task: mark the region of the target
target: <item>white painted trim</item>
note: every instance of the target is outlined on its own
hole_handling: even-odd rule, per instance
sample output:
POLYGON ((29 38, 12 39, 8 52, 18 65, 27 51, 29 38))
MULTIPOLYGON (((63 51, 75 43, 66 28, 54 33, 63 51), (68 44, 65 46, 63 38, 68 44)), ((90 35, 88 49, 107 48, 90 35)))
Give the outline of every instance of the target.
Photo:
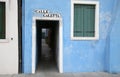
POLYGON ((71 40, 98 40, 99 38, 99 2, 97 1, 85 1, 75 0, 71 0, 71 40), (95 16, 95 37, 74 37, 73 31, 74 29, 74 4, 87 4, 96 5, 95 16))
POLYGON ((6 19, 6 26, 5 24, 6 30, 6 35, 5 33, 6 37, 5 39, 0 39, 0 43, 8 43, 9 41, 8 37, 9 35, 9 26, 8 28, 9 22, 9 0, 0 0, 0 2, 5 2, 5 9, 6 13, 5 11, 6 15, 5 13, 6 19))
POLYGON ((62 18, 56 18, 52 17, 54 18, 46 17, 33 17, 33 21, 32 24, 33 22, 32 29, 32 73, 35 73, 35 62, 36 64, 35 60, 36 48, 36 20, 55 20, 59 21, 59 37, 60 35, 59 40, 60 38, 59 43, 59 72, 62 73, 63 73, 63 30, 62 32, 63 28, 62 23, 62 18))
POLYGON ((35 60, 35 56, 36 52, 35 53, 36 49, 36 20, 37 19, 33 18, 33 22, 31 23, 33 23, 32 28, 32 73, 35 73, 35 62, 36 64, 35 60))
POLYGON ((60 41, 59 42, 59 72, 62 73, 63 73, 63 30, 62 19, 59 19, 59 34, 60 38, 59 36, 60 41))

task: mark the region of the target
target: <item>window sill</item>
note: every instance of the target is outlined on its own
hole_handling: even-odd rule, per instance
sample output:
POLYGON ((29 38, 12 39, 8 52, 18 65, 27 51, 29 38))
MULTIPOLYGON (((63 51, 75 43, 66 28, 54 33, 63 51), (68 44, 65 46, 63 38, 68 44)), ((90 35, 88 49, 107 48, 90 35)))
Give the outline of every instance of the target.
POLYGON ((99 37, 71 37, 71 40, 99 40, 99 37))
POLYGON ((8 43, 9 41, 9 39, 0 39, 0 43, 8 43))

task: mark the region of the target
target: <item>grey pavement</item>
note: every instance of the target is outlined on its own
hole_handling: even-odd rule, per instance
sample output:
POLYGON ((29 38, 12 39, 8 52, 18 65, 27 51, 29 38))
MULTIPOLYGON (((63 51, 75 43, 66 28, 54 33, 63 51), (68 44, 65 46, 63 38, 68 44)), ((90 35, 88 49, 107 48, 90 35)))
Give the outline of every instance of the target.
POLYGON ((0 77, 120 77, 120 74, 113 74, 102 72, 94 72, 80 73, 61 73, 47 72, 39 72, 41 73, 31 74, 20 74, 6 75, 0 75, 0 77))

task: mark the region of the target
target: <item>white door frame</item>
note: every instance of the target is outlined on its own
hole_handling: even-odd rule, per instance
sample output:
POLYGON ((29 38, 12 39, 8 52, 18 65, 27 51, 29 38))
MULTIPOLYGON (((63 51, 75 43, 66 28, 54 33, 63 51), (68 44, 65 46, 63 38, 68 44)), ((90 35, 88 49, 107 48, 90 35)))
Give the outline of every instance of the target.
POLYGON ((55 18, 51 17, 53 18, 47 17, 33 17, 33 20, 32 25, 33 23, 32 28, 32 73, 35 73, 35 69, 36 57, 36 20, 51 20, 55 21, 53 20, 57 21, 55 20, 59 21, 59 40, 60 38, 59 43, 59 49, 58 56, 59 62, 58 60, 59 65, 58 63, 58 68, 60 73, 63 73, 63 30, 62 32, 63 28, 62 23, 62 18, 55 18))

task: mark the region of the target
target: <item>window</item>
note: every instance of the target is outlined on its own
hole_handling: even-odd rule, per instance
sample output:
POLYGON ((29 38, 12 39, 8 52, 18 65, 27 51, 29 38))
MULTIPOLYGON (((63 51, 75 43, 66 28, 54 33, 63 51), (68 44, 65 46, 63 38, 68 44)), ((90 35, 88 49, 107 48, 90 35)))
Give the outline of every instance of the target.
POLYGON ((72 13, 71 18, 72 25, 71 28, 72 26, 71 31, 72 31, 71 34, 73 40, 95 40, 99 38, 99 27, 98 29, 99 21, 99 3, 96 1, 72 1, 72 4, 71 15, 72 13))
POLYGON ((0 39, 5 39, 5 2, 0 2, 0 39))
POLYGON ((9 24, 8 21, 8 8, 9 10, 8 0, 0 0, 0 42, 8 42, 8 29, 7 25, 9 24))

